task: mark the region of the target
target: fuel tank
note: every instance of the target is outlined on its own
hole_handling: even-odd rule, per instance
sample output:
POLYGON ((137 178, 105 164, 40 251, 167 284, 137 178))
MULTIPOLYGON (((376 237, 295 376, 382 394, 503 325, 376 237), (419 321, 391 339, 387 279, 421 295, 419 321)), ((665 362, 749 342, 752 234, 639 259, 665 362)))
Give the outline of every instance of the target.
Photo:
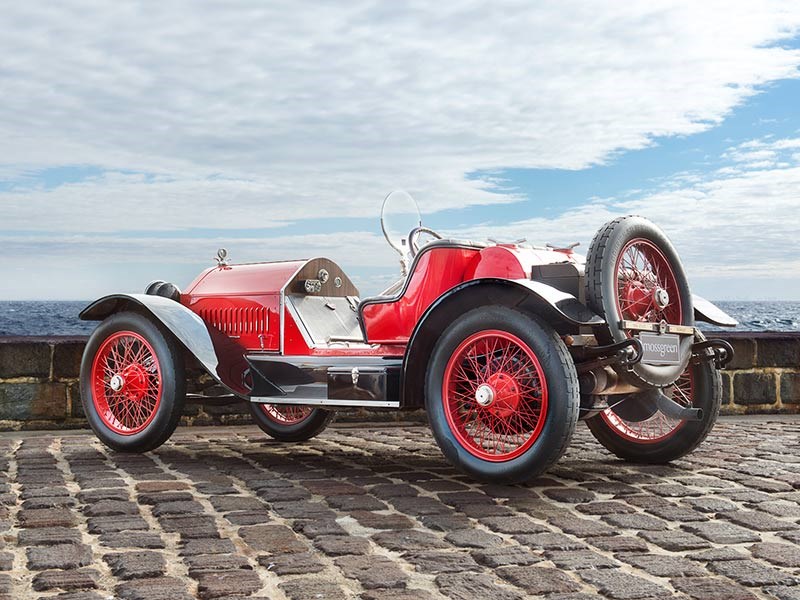
POLYGON ((498 277, 510 279, 527 279, 541 282, 561 291, 572 295, 584 303, 584 280, 585 258, 581 255, 574 253, 571 248, 534 248, 509 244, 499 244, 484 248, 474 259, 464 279, 474 279, 488 277, 498 277))

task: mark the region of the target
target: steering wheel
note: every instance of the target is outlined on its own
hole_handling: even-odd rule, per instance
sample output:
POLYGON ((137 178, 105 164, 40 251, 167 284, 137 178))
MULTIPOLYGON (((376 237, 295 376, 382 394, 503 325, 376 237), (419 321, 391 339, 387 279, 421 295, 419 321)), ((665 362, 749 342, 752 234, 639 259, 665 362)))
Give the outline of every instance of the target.
POLYGON ((443 239, 441 235, 429 228, 422 226, 418 226, 411 230, 408 236, 408 247, 412 258, 419 253, 418 239, 420 234, 425 233, 437 239, 443 239))

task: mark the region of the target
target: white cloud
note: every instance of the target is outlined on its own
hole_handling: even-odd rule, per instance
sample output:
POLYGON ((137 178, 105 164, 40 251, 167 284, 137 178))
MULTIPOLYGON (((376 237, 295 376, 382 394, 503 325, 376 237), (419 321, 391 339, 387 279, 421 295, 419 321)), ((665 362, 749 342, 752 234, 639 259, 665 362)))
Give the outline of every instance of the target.
MULTIPOLYGON (((101 174, 57 187, 37 187, 24 177, 0 194, 0 232, 33 232, 25 251, 41 257, 17 256, 18 261, 40 261, 61 243, 57 262, 73 263, 97 255, 147 256, 154 240, 133 238, 131 232, 147 230, 168 232, 191 227, 275 227, 313 217, 377 216, 380 198, 392 188, 409 188, 429 210, 520 200, 492 176, 475 180, 465 174, 509 167, 578 169, 610 160, 617 152, 645 147, 657 136, 689 135, 713 126, 767 83, 797 75, 800 51, 779 45, 800 29, 800 7, 792 0, 765 3, 660 1, 590 5, 575 1, 528 2, 392 3, 369 0, 353 3, 266 2, 186 3, 86 2, 14 3, 4 8, 0 37, 0 177, 13 181, 42 169, 72 165, 95 166, 101 174), (70 240, 85 232, 95 252, 83 254, 70 240)), ((593 204, 543 225, 542 238, 555 227, 582 236, 624 205, 593 204)), ((674 185, 692 199, 735 192, 703 188, 707 183, 685 181, 674 185)), ((280 233, 279 241, 268 247, 284 256, 295 254, 299 238, 280 233)), ((365 253, 354 250, 351 260, 362 261, 365 253)))
POLYGON ((582 168, 605 160, 613 151, 645 147, 654 136, 692 134, 717 122, 764 83, 796 75, 800 52, 771 45, 798 31, 800 12, 795 2, 647 2, 604 5, 602 10, 579 2, 434 4, 427 2, 388 4, 375 0, 351 4, 242 2, 196 5, 174 2, 142 5, 130 2, 16 3, 5 8, 0 50, 6 66, 0 73, 0 160, 5 170, 81 164, 159 174, 168 181, 134 181, 110 177, 51 191, 0 196, 13 213, 5 228, 108 226, 100 206, 138 205, 138 214, 123 210, 117 229, 179 228, 196 215, 213 219, 212 208, 224 203, 233 213, 220 224, 238 227, 256 211, 278 211, 292 201, 295 218, 334 209, 371 211, 384 192, 398 186, 420 191, 431 208, 507 200, 487 183, 464 180, 465 172, 506 167, 582 168))

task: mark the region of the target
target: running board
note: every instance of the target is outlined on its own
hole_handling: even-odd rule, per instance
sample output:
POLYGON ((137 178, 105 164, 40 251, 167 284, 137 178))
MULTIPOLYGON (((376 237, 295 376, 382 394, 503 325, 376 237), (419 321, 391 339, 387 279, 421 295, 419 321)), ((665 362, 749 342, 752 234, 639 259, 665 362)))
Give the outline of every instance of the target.
POLYGON ((377 356, 290 356, 255 354, 245 357, 251 368, 253 385, 250 397, 251 403, 286 404, 338 407, 400 408, 399 396, 402 359, 394 357, 388 358, 377 356))

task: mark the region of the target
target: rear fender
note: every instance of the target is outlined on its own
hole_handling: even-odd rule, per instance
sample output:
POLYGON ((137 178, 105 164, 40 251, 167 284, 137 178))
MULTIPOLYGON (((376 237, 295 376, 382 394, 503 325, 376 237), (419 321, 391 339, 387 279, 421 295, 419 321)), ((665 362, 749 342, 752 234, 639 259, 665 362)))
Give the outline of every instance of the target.
POLYGON ((694 317, 696 321, 701 321, 706 322, 723 327, 734 327, 739 324, 735 319, 709 301, 699 296, 693 294, 694 317))
POLYGON ((605 324, 604 320, 585 306, 576 297, 540 282, 523 279, 512 280, 497 278, 482 278, 465 282, 449 290, 432 303, 419 320, 409 341, 402 372, 401 407, 419 407, 424 405, 424 381, 428 359, 440 335, 456 316, 481 306, 496 305, 515 307, 541 317, 559 332, 564 334, 574 332, 581 326, 595 327, 605 324))
POLYGON ((137 310, 151 316, 172 333, 175 337, 212 377, 235 394, 243 396, 247 393, 241 381, 233 374, 240 373, 240 368, 244 363, 244 351, 225 335, 210 329, 199 316, 178 302, 165 297, 143 294, 113 294, 96 300, 82 311, 78 317, 82 320, 100 321, 115 313, 128 310, 137 310))

